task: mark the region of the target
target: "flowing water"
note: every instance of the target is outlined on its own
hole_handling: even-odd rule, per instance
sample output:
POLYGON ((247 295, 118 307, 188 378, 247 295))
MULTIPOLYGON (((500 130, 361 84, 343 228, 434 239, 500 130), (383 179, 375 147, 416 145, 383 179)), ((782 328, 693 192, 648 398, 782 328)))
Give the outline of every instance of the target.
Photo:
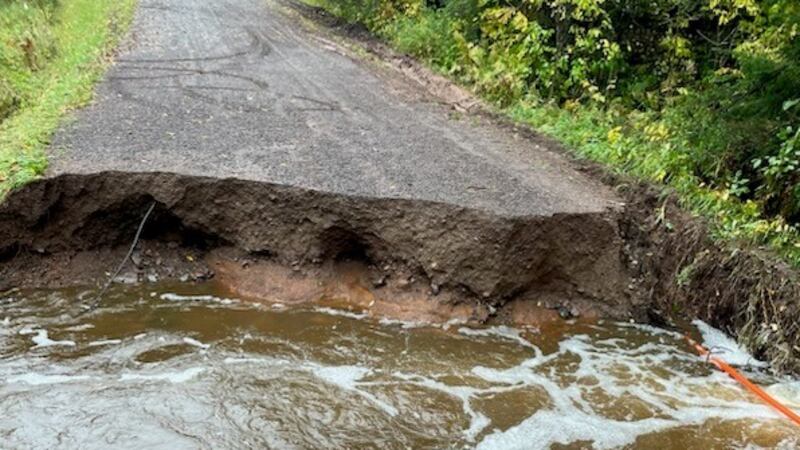
MULTIPOLYGON (((428 326, 365 319, 358 314, 316 307, 302 309, 255 305, 224 298, 212 285, 173 285, 114 286, 105 297, 102 309, 83 316, 70 315, 77 301, 89 299, 91 292, 76 290, 13 292, 0 299, 0 447, 7 448, 466 448, 494 449, 579 448, 795 448, 800 442, 797 429, 691 353, 679 334, 628 324, 563 324, 538 332, 500 327, 480 329, 451 324, 428 326)), ((760 375, 762 384, 775 381, 760 375)))

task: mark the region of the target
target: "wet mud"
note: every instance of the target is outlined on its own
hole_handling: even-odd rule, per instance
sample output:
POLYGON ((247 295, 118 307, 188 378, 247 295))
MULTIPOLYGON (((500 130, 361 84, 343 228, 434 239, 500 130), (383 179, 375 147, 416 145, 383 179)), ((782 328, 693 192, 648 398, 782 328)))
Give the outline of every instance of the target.
MULTIPOLYGON (((501 211, 537 198, 536 191, 519 191, 519 197, 498 196, 486 209, 432 201, 428 188, 402 194, 426 199, 386 198, 356 189, 364 195, 329 192, 262 181, 258 172, 248 180, 191 175, 225 162, 213 159, 184 174, 150 172, 147 165, 124 171, 69 173, 69 166, 10 194, 0 205, 0 290, 102 285, 126 253, 143 214, 154 201, 156 206, 133 256, 116 283, 149 283, 166 280, 200 283, 213 280, 240 297, 261 302, 325 303, 377 317, 424 321, 451 319, 485 323, 537 325, 573 318, 606 317, 667 325, 671 319, 701 318, 735 335, 759 356, 771 361, 775 370, 800 372, 799 286, 796 272, 765 252, 744 246, 736 249, 713 243, 703 222, 683 212, 675 200, 652 188, 613 176, 587 163, 544 159, 559 174, 563 167, 604 183, 585 184, 613 191, 624 207, 545 209, 539 214, 501 211)), ((123 57, 108 80, 112 92, 137 105, 131 86, 152 85, 206 106, 217 105, 226 111, 241 111, 246 105, 238 101, 255 91, 265 91, 267 82, 204 63, 232 59, 240 62, 270 54, 270 43, 251 31, 244 48, 196 59, 123 57)), ((510 124, 484 108, 474 97, 410 59, 393 53, 369 36, 342 29, 316 39, 343 36, 424 89, 402 89, 456 111, 478 117, 517 139, 557 152, 560 145, 528 129, 510 124)), ((312 97, 295 96, 285 100, 297 107, 321 113, 338 105, 312 97)), ((336 25, 294 5, 295 10, 329 28, 336 25)), ((327 46, 365 65, 340 42, 327 46)), ((452 186, 455 197, 476 187, 460 181, 452 186)), ((157 117, 160 97, 148 102, 147 118, 157 117)), ((436 169, 435 174, 460 173, 446 165, 436 169)), ((125 158, 109 166, 120 167, 139 163, 125 158)), ((371 185, 358 176, 354 187, 371 185)), ((122 146, 118 152, 126 158, 132 153, 122 146)), ((546 170, 531 177, 549 179, 546 170)), ((332 167, 322 165, 326 181, 332 167)), ((180 162, 191 167, 195 157, 180 162)), ((246 167, 261 170, 249 160, 246 167)))
POLYGON ((484 211, 425 201, 363 198, 233 179, 224 180, 168 174, 108 173, 89 175, 66 175, 40 180, 12 193, 0 207, 1 289, 16 287, 55 287, 100 283, 124 256, 146 209, 155 201, 156 207, 145 225, 139 246, 121 280, 130 282, 172 279, 197 282, 217 276, 241 296, 260 299, 320 299, 326 292, 316 284, 325 279, 352 280, 345 296, 355 308, 376 301, 388 316, 411 320, 413 314, 458 317, 487 321, 509 302, 533 301, 541 311, 561 311, 562 316, 598 315, 627 318, 632 301, 625 288, 629 281, 620 254, 622 247, 614 211, 608 213, 518 217, 507 217, 484 211), (396 306, 380 301, 389 297, 396 306))

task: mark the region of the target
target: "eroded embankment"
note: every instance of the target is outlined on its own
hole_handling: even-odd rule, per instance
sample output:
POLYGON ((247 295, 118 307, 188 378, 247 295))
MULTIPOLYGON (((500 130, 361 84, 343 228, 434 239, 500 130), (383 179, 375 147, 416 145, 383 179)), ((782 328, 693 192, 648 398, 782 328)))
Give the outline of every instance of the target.
POLYGON ((697 317, 725 329, 780 371, 799 372, 800 334, 797 322, 800 288, 794 270, 755 250, 730 250, 711 241, 703 223, 683 212, 671 199, 663 200, 653 189, 608 179, 628 202, 623 211, 532 217, 506 217, 482 211, 424 201, 354 197, 250 181, 185 176, 163 173, 107 173, 87 175, 63 175, 38 181, 12 193, 0 207, 0 291, 16 287, 58 287, 78 284, 100 285, 125 254, 144 212, 155 201, 156 208, 147 222, 139 249, 119 281, 192 280, 214 279, 239 296, 262 301, 293 303, 316 301, 366 311, 371 315, 409 320, 499 322, 528 325, 570 316, 598 316, 663 323, 664 318, 689 319, 697 317))
POLYGON ((630 273, 640 281, 638 295, 652 316, 685 319, 699 318, 725 330, 760 358, 771 362, 773 369, 780 372, 800 373, 800 322, 800 283, 796 271, 769 252, 736 243, 722 244, 711 239, 707 226, 702 220, 692 216, 679 206, 674 196, 664 196, 660 190, 643 184, 630 183, 626 180, 608 179, 608 183, 617 185, 619 194, 627 200, 626 211, 621 217, 620 230, 632 262, 630 273))
MULTIPOLYGON (((796 271, 774 255, 747 244, 716 242, 710 238, 706 224, 679 207, 676 197, 663 194, 663 189, 611 174, 605 169, 582 161, 575 164, 616 189, 618 195, 626 201, 625 209, 617 217, 622 246, 619 255, 631 283, 618 287, 630 299, 625 305, 629 314, 637 320, 663 324, 671 319, 682 320, 698 317, 734 335, 756 355, 771 362, 775 370, 800 374, 800 282, 796 271)), ((367 32, 337 19, 318 9, 294 6, 303 16, 329 29, 349 42, 354 41, 371 56, 425 87, 428 92, 457 110, 490 117, 497 123, 551 150, 562 149, 565 156, 574 155, 557 142, 495 113, 468 92, 409 57, 395 52, 367 32)))
POLYGON ((342 291, 318 280, 351 279, 371 294, 349 299, 357 305, 389 298, 408 307, 386 305, 386 314, 411 319, 408 305, 438 304, 433 314, 465 316, 482 321, 499 314, 503 320, 529 322, 560 315, 598 315, 626 318, 634 311, 619 233, 617 211, 529 217, 509 217, 445 204, 399 199, 377 199, 326 193, 259 182, 186 176, 164 173, 130 173, 109 172, 87 175, 63 175, 40 180, 12 193, 0 208, 0 252, 4 260, 0 274, 1 288, 54 286, 79 283, 97 283, 105 278, 125 252, 145 211, 153 201, 157 205, 145 228, 142 247, 134 263, 141 278, 219 279, 241 295, 275 301, 297 301, 342 291))

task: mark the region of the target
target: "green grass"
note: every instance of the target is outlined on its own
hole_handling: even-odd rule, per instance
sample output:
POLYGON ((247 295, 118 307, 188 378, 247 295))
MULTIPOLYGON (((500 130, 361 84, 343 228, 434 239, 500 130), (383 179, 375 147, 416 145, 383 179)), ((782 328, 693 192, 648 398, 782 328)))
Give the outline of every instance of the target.
POLYGON ((569 109, 548 104, 535 104, 519 101, 503 111, 517 121, 525 123, 562 142, 582 157, 601 163, 615 172, 665 186, 677 193, 683 207, 696 214, 708 219, 712 236, 721 241, 734 241, 750 245, 767 246, 796 267, 800 267, 800 236, 796 227, 790 226, 782 217, 767 218, 762 215, 759 207, 754 201, 742 201, 731 194, 730 189, 711 189, 688 170, 683 160, 688 152, 670 139, 668 130, 663 123, 653 120, 646 114, 641 117, 633 115, 613 116, 607 111, 578 104, 569 109))
POLYGON ((88 103, 92 99, 93 86, 101 77, 110 61, 110 52, 132 19, 135 0, 60 0, 57 4, 52 1, 14 1, 0 0, 0 101, 0 121, 0 196, 42 174, 47 167, 46 148, 53 133, 67 112, 88 103))
MULTIPOLYGON (((582 99, 562 101, 559 97, 514 82, 526 77, 514 75, 532 70, 538 60, 530 61, 519 56, 518 50, 530 48, 514 44, 492 56, 486 41, 465 41, 456 35, 468 36, 475 22, 488 23, 476 10, 483 2, 447 0, 445 8, 408 13, 395 12, 387 19, 380 6, 410 3, 385 0, 304 0, 309 4, 323 8, 349 22, 361 22, 398 50, 411 54, 472 90, 516 121, 527 124, 563 143, 580 156, 603 164, 614 172, 651 182, 677 194, 684 208, 707 219, 713 236, 719 241, 770 248, 796 267, 800 267, 800 235, 791 211, 782 214, 769 207, 792 180, 791 169, 795 163, 789 154, 786 175, 767 191, 754 191, 751 165, 754 158, 764 158, 760 152, 775 149, 774 117, 759 113, 767 101, 777 102, 787 95, 782 89, 797 85, 792 71, 774 69, 775 64, 767 64, 762 72, 770 75, 768 83, 755 76, 749 83, 760 88, 740 92, 746 84, 738 82, 705 85, 702 81, 691 85, 687 95, 666 94, 646 89, 638 98, 636 86, 628 86, 625 96, 600 102, 582 99), (737 96, 744 96, 744 106, 763 106, 739 111, 725 103, 737 96)), ((525 41, 525 45, 536 47, 535 41, 525 41)), ((783 205, 793 205, 792 201, 783 199, 783 205)), ((541 74, 534 72, 534 80, 541 74)))

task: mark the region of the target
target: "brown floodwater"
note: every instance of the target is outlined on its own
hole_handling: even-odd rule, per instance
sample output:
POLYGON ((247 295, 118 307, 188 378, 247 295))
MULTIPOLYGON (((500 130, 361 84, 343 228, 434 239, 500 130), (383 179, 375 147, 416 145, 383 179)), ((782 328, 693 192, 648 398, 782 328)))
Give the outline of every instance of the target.
MULTIPOLYGON (((480 329, 453 323, 428 325, 367 319, 356 313, 311 306, 300 308, 256 305, 226 298, 211 284, 154 284, 133 286, 115 285, 106 295, 101 309, 76 317, 74 305, 91 298, 93 291, 75 289, 10 292, 0 298, 0 440, 2 448, 394 448, 565 449, 592 448, 796 448, 800 443, 799 430, 691 353, 679 334, 653 328, 616 323, 563 323, 540 331, 496 327, 480 329)), ((750 372, 759 383, 771 384, 779 381, 767 375, 750 372)))

